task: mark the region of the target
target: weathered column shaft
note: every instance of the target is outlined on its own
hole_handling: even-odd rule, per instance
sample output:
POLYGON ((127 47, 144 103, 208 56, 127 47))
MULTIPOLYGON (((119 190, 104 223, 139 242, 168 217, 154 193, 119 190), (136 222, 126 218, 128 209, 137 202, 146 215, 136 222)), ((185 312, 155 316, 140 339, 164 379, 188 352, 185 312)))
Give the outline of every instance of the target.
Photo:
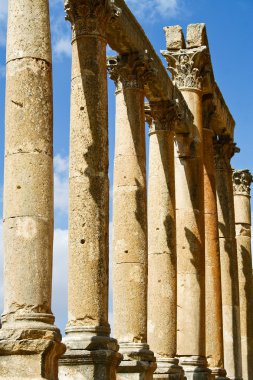
POLYGON ((227 375, 224 369, 223 338, 222 313, 221 282, 220 259, 218 224, 216 193, 215 174, 214 152, 213 147, 213 130, 204 127, 203 132, 204 185, 204 202, 205 224, 205 251, 206 273, 206 353, 208 360, 209 367, 212 369, 212 373, 219 377, 227 375))
POLYGON ((252 174, 247 170, 242 171, 234 171, 233 176, 235 215, 236 238, 237 246, 238 269, 239 285, 240 313, 241 341, 242 351, 242 376, 244 380, 249 380, 253 378, 253 296, 252 265, 251 242, 251 216, 250 193, 250 186, 252 182, 252 174))
MULTIPOLYGON (((176 188, 179 189, 176 193, 177 227, 177 247, 178 289, 178 356, 205 356, 205 285, 204 278, 205 272, 204 249, 204 221, 203 198, 203 172, 202 143, 201 93, 195 92, 187 91, 181 91, 188 105, 194 116, 194 125, 193 135, 194 153, 188 152, 186 156, 180 152, 181 147, 180 145, 176 157, 175 169, 176 181, 176 188)), ((181 135, 176 135, 176 140, 181 135)), ((190 145, 191 141, 185 143, 190 145)))
POLYGON ((115 333, 120 343, 128 342, 143 343, 147 340, 147 226, 146 191, 145 139, 144 106, 144 93, 142 89, 124 89, 124 91, 118 91, 116 95, 116 126, 114 172, 113 213, 113 251, 114 315, 114 323, 115 333))
POLYGON ((238 284, 238 271, 237 256, 235 236, 235 225, 232 178, 232 172, 230 164, 230 160, 235 151, 235 146, 229 137, 224 136, 216 140, 214 145, 215 151, 216 173, 216 184, 217 198, 218 218, 221 268, 222 300, 223 323, 224 359, 224 365, 227 371, 227 377, 234 379, 241 379, 242 375, 241 368, 241 352, 240 329, 239 291, 238 284))
POLYGON ((180 362, 185 370, 185 375, 188 380, 197 379, 210 379, 210 372, 207 368, 205 336, 205 239, 204 216, 204 186, 203 163, 203 110, 202 99, 203 91, 202 80, 205 75, 205 62, 208 55, 206 44, 206 34, 204 25, 188 25, 187 34, 186 49, 181 27, 165 27, 167 51, 163 51, 172 73, 173 79, 180 90, 194 118, 189 135, 176 134, 175 175, 176 193, 177 256, 177 302, 178 306, 177 315, 177 353, 180 358, 180 362))
POLYGON ((112 10, 106 2, 88 2, 85 10, 80 2, 70 2, 65 5, 68 17, 72 24, 73 33, 72 48, 71 114, 70 139, 69 222, 69 254, 68 323, 66 329, 66 339, 67 351, 60 363, 60 375, 61 380, 67 376, 80 379, 115 379, 115 367, 121 355, 117 354, 118 347, 116 341, 110 338, 110 327, 108 323, 108 271, 109 251, 108 247, 109 223, 108 140, 108 109, 107 90, 106 45, 105 32, 107 23, 112 15, 112 10))
POLYGON ((182 369, 178 365, 178 359, 176 359, 177 343, 176 335, 177 329, 177 285, 176 240, 175 199, 174 154, 174 117, 175 111, 172 101, 150 103, 150 109, 146 108, 147 118, 150 125, 149 163, 148 216, 148 342, 157 359, 157 369, 153 378, 166 379, 181 379, 182 369))
POLYGON ((64 346, 59 343, 61 338, 60 333, 54 325, 54 319, 51 310, 53 228, 53 157, 52 102, 52 66, 48 0, 39 0, 36 4, 31 0, 9 0, 8 25, 6 87, 5 169, 4 180, 4 309, 2 317, 3 326, 0 336, 1 355, 0 366, 0 378, 38 378, 57 379, 57 358, 64 350, 64 346))
POLYGON ((142 371, 145 379, 151 378, 155 366, 153 364, 154 358, 152 353, 148 350, 147 339, 147 268, 148 264, 147 249, 147 206, 146 177, 145 128, 144 101, 144 91, 142 77, 138 75, 139 64, 143 65, 141 56, 135 55, 126 57, 118 58, 118 62, 112 65, 113 60, 109 60, 111 64, 109 69, 112 77, 116 83, 116 125, 114 173, 113 208, 113 283, 114 327, 115 335, 119 341, 121 352, 126 355, 119 368, 118 378, 123 380, 126 373, 132 378, 137 378, 142 371), (129 362, 129 357, 135 361, 129 362), (134 369, 128 368, 135 365, 134 369))

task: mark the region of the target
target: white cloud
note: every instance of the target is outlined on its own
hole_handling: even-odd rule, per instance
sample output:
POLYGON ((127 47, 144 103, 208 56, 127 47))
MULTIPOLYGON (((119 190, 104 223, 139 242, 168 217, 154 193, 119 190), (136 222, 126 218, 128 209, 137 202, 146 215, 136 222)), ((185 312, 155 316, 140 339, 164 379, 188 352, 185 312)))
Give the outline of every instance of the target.
POLYGON ((54 203, 55 211, 63 214, 67 214, 68 212, 68 157, 61 157, 60 155, 56 155, 54 158, 54 203))
POLYGON ((55 42, 55 44, 53 48, 55 50, 53 50, 55 54, 57 57, 64 56, 71 57, 71 51, 72 53, 71 44, 71 39, 66 36, 62 38, 61 38, 55 42))
POLYGON ((161 16, 164 18, 173 17, 177 16, 182 9, 182 4, 183 0, 149 0, 145 1, 141 0, 126 0, 130 8, 133 11, 134 15, 142 19, 149 19, 147 20, 153 19, 157 16, 161 16))

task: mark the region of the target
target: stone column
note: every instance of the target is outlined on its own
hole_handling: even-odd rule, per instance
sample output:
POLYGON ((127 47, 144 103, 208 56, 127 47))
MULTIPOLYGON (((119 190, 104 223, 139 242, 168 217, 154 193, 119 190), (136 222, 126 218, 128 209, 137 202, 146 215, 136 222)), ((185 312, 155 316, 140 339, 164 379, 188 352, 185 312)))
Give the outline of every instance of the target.
MULTIPOLYGON (((175 159, 175 172, 176 194, 177 242, 178 294, 178 317, 177 352, 188 380, 210 379, 210 372, 207 367, 205 336, 205 240, 204 217, 203 152, 202 87, 202 75, 204 75, 206 49, 203 46, 185 49, 170 48, 169 28, 166 29, 168 51, 162 52, 168 62, 174 81, 181 92, 188 106, 194 117, 194 121, 191 130, 191 136, 176 134, 177 149, 175 159), (182 145, 188 144, 188 149, 182 145)), ((189 25, 187 32, 187 41, 191 38, 195 38, 197 34, 194 29, 195 25, 189 25)))
POLYGON ((146 169, 145 138, 144 91, 143 81, 145 72, 146 74, 149 66, 144 57, 135 54, 114 59, 109 59, 109 71, 116 84, 116 126, 114 172, 113 211, 113 281, 114 331, 120 345, 120 352, 125 356, 118 370, 118 379, 152 379, 153 372, 156 367, 154 355, 149 349, 147 342, 147 268, 148 264, 147 243, 146 169))
POLYGON ((53 229, 53 167, 52 118, 52 65, 48 0, 43 0, 9 0, 6 85, 5 169, 4 184, 4 309, 0 334, 0 379, 45 379, 56 380, 58 376, 58 358, 64 351, 60 332, 54 325, 54 317, 51 310, 53 229))
MULTIPOLYGON (((222 317, 221 279, 219 240, 216 193, 214 156, 213 141, 213 131, 206 127, 203 130, 204 186, 204 202, 205 224, 205 251, 206 273, 206 352, 209 366, 216 378, 222 379, 226 377, 226 372, 224 368, 223 332, 222 317)), ((204 114, 207 122, 208 120, 208 115, 204 114)))
POLYGON ((241 340, 242 352, 242 376, 244 380, 249 380, 253 378, 253 293, 252 270, 251 239, 251 216, 250 193, 250 186, 252 182, 252 174, 247 170, 233 172, 234 201, 235 207, 235 221, 236 233, 237 251, 238 265, 239 287, 240 311, 241 340))
POLYGON ((227 376, 231 379, 239 380, 242 378, 241 357, 240 322, 239 297, 238 272, 237 256, 235 236, 235 223, 233 195, 232 176, 232 171, 230 161, 235 152, 235 145, 229 136, 222 136, 214 140, 216 173, 216 182, 218 217, 220 251, 221 274, 222 296, 223 326, 224 356, 224 365, 227 371, 227 376))
POLYGON ((182 368, 178 366, 178 361, 176 357, 177 347, 177 276, 175 198, 174 155, 174 131, 175 103, 171 101, 150 102, 150 108, 146 107, 146 117, 150 127, 149 163, 148 190, 148 342, 157 359, 157 369, 154 374, 154 379, 165 379, 178 380, 182 379, 183 373, 182 368))
POLYGON ((65 342, 68 350, 60 362, 60 379, 116 379, 116 368, 121 358, 116 340, 110 337, 110 327, 108 321, 108 271, 109 251, 108 246, 109 222, 108 139, 108 110, 107 87, 106 50, 106 26, 117 10, 111 6, 109 1, 86 1, 85 6, 82 1, 69 1, 65 3, 67 18, 71 21, 73 33, 72 48, 71 120, 70 133, 69 226, 69 256, 68 319, 65 342))

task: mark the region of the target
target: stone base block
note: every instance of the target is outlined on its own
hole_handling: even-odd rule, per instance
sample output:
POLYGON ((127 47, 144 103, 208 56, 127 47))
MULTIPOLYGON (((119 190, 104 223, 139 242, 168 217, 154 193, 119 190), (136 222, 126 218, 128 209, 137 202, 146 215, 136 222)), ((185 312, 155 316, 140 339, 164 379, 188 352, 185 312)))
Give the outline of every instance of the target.
POLYGON ((129 344, 120 344, 120 350, 123 355, 123 359, 118 368, 117 380, 153 380, 153 374, 157 367, 155 358, 153 352, 149 350, 149 346, 146 344, 129 343, 129 344))
POLYGON ((182 367, 178 366, 179 360, 175 358, 158 358, 157 361, 157 368, 153 376, 154 379, 158 379, 163 380, 161 379, 178 380, 184 380, 184 373, 182 367))
POLYGON ((55 334, 50 331, 22 331, 16 330, 12 332, 2 330, 0 334, 0 380, 40 380, 44 379, 51 380, 58 380, 58 358, 65 352, 65 346, 57 340, 55 334), (35 339, 31 339, 33 335, 35 339))
POLYGON ((226 370, 222 368, 210 368, 212 377, 211 376, 212 380, 230 380, 226 375, 226 370))
POLYGON ((205 357, 199 356, 191 356, 187 357, 179 357, 180 365, 183 367, 185 379, 188 380, 212 380, 211 370, 207 367, 207 361, 205 357))
POLYGON ((97 332, 89 331, 85 331, 81 328, 73 328, 67 330, 67 337, 63 340, 67 347, 67 351, 66 352, 59 361, 59 380, 116 380, 116 370, 123 356, 118 351, 119 347, 116 340, 107 336, 93 335, 97 332))
POLYGON ((107 350, 85 351, 78 350, 74 350, 65 355, 60 359, 59 364, 59 380, 116 380, 116 370, 118 366, 121 359, 121 355, 114 351, 107 350))

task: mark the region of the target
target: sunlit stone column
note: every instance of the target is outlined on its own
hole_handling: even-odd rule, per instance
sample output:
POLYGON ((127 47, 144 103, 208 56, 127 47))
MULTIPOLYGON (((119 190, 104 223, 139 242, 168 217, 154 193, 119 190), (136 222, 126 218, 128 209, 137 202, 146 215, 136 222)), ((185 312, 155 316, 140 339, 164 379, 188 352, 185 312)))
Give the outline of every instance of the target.
POLYGON ((4 309, 2 317, 2 328, 0 332, 0 379, 45 379, 56 380, 58 376, 58 358, 64 351, 64 345, 60 343, 61 337, 59 330, 54 326, 54 317, 51 310, 53 229, 53 155, 52 132, 52 66, 48 0, 40 0, 36 2, 30 0, 9 0, 6 85, 5 169, 4 184, 4 309))
MULTIPOLYGON (((199 25, 195 31, 195 25, 189 25, 187 32, 187 41, 191 41, 187 49, 182 49, 182 32, 179 27, 165 28, 166 34, 168 51, 162 51, 166 58, 174 80, 181 92, 194 118, 190 137, 176 134, 176 143, 178 147, 176 153, 175 166, 176 200, 177 234, 178 306, 178 317, 177 352, 188 380, 210 379, 210 372, 207 368, 205 336, 205 240, 204 217, 203 152, 202 85, 202 73, 204 76, 205 58, 205 48, 199 45, 199 25), (189 150, 182 146, 184 138, 189 150), (173 39, 175 36, 177 45, 173 39)), ((201 32, 201 36, 205 34, 201 32)))
POLYGON ((242 376, 244 380, 248 380, 253 379, 253 292, 252 269, 251 240, 251 216, 250 193, 250 186, 252 182, 252 174, 247 170, 233 171, 234 205, 235 203, 235 220, 238 264, 239 288, 240 310, 241 341, 242 349, 242 376))
MULTIPOLYGON (((213 141, 213 132, 207 125, 203 130, 203 143, 204 175, 204 202, 205 224, 205 238, 206 286, 206 354, 208 359, 208 363, 213 375, 217 378, 221 379, 226 377, 226 372, 224 368, 223 334, 222 317, 221 279, 219 240, 216 193, 214 156, 213 141)), ((208 115, 204 113, 205 121, 208 122, 208 115)))
POLYGON ((124 356, 118 371, 118 379, 152 379, 152 374, 156 367, 154 355, 149 349, 147 342, 147 268, 148 264, 147 243, 146 168, 144 97, 143 76, 148 70, 148 64, 142 56, 136 54, 132 55, 109 59, 109 70, 111 77, 116 82, 116 126, 114 172, 113 209, 113 299, 114 331, 120 345, 120 351, 124 356))
POLYGON ((242 378, 241 355, 240 322, 239 297, 238 272, 237 255, 235 235, 235 223, 233 195, 232 176, 232 171, 230 161, 236 150, 235 145, 229 136, 221 136, 220 138, 216 138, 214 142, 216 173, 216 186, 217 196, 218 218, 221 272, 222 296, 223 326, 224 356, 224 365, 227 371, 227 375, 230 379, 234 379, 238 380, 242 378))
POLYGON ((89 0, 83 6, 83 1, 70 0, 65 3, 67 16, 71 23, 73 32, 72 47, 71 121, 70 132, 69 227, 69 256, 68 319, 65 342, 67 347, 66 353, 60 361, 60 379, 116 379, 116 369, 121 357, 118 351, 117 341, 110 337, 110 327, 108 321, 108 267, 109 255, 108 251, 109 213, 108 207, 109 199, 108 168, 108 115, 106 53, 106 44, 105 33, 107 24, 113 16, 117 17, 117 10, 111 6, 109 1, 94 2, 89 0))
POLYGON ((157 359, 157 369, 154 374, 154 378, 178 380, 182 378, 183 373, 182 368, 178 366, 178 361, 176 357, 177 343, 176 335, 177 331, 177 276, 175 198, 174 157, 174 130, 176 114, 174 101, 150 102, 150 107, 146 105, 146 118, 150 126, 149 133, 150 138, 149 153, 148 200, 148 342, 157 359))

